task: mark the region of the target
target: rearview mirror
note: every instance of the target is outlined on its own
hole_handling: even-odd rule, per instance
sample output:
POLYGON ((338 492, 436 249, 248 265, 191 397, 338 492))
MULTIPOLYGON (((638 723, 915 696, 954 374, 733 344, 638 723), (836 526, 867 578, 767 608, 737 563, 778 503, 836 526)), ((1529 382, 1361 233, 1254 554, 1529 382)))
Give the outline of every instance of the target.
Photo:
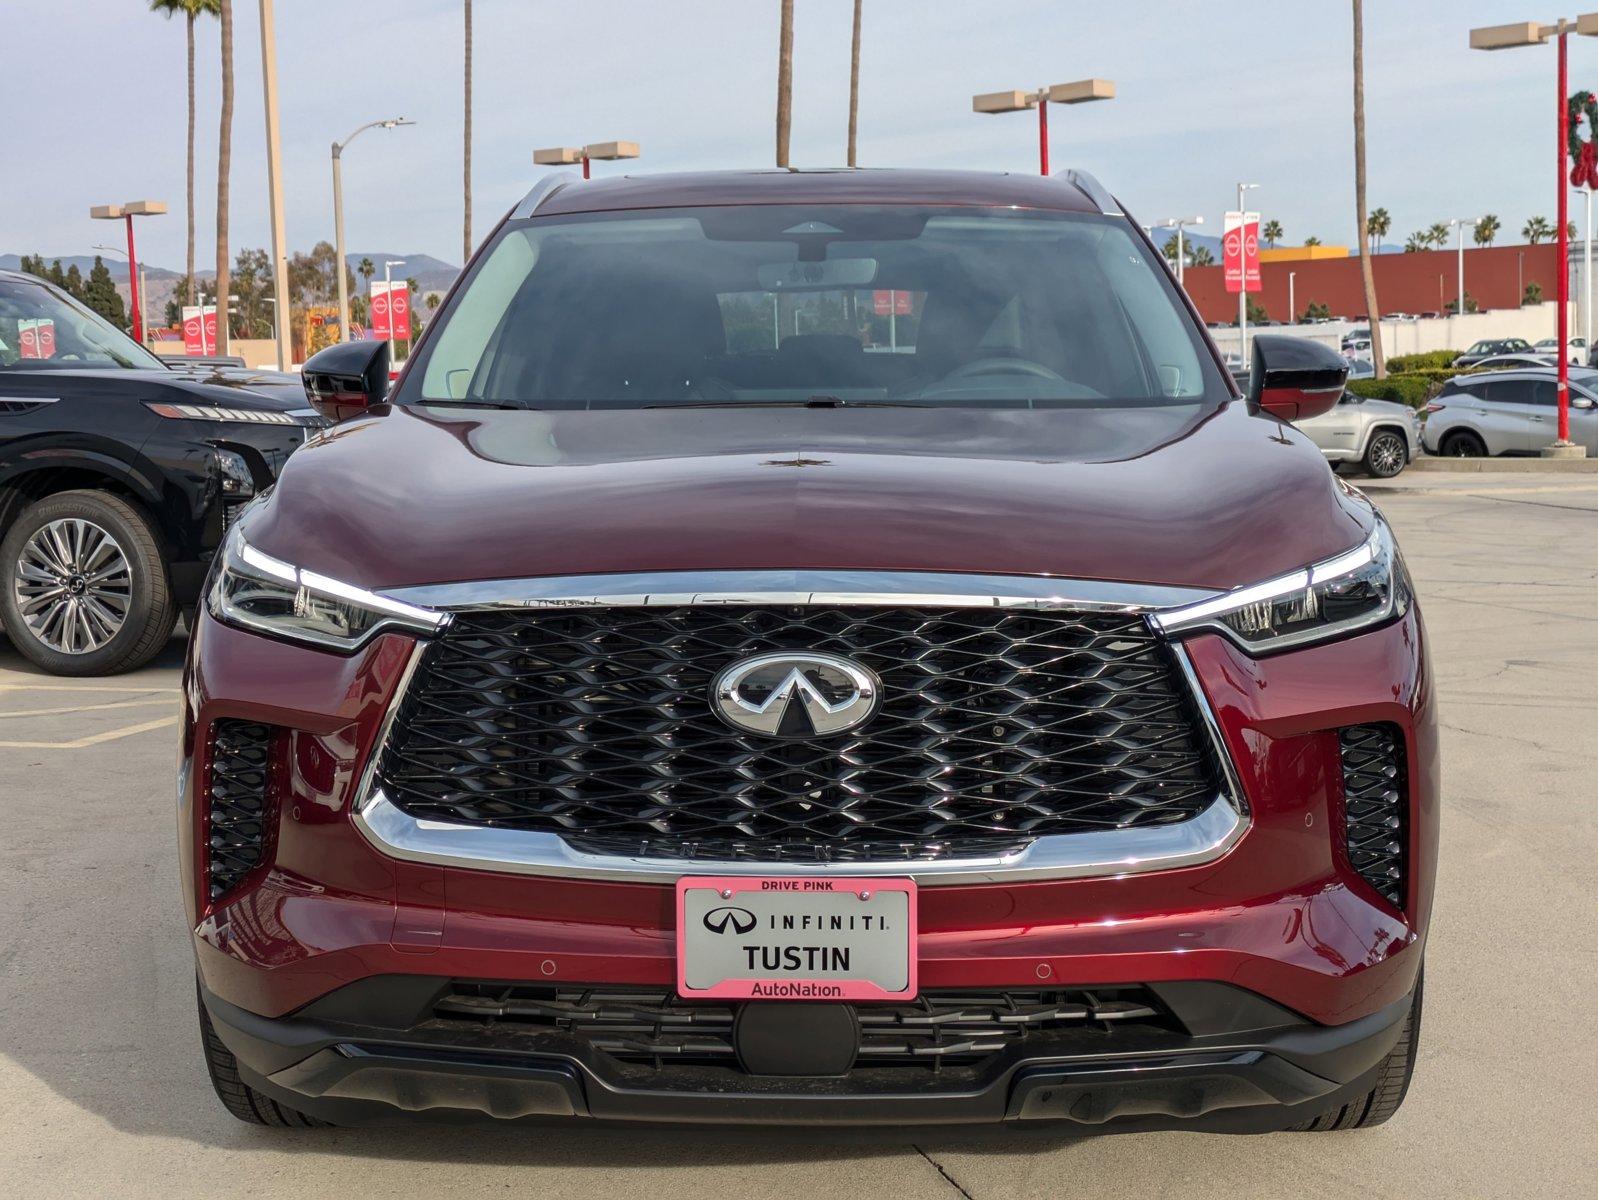
POLYGON ((340 342, 315 354, 304 365, 302 375, 303 384, 311 406, 332 422, 336 422, 356 416, 385 400, 389 383, 388 375, 389 355, 387 340, 340 342))
POLYGON ((1332 411, 1343 393, 1348 373, 1348 364, 1337 351, 1308 339, 1288 335, 1259 334, 1254 336, 1247 399, 1251 411, 1262 412, 1286 422, 1312 418, 1332 411))

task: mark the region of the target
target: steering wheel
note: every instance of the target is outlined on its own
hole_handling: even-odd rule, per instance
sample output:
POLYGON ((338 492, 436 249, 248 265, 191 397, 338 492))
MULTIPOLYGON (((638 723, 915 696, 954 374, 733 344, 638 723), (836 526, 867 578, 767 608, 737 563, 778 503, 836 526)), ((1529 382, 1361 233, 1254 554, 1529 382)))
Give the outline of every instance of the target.
POLYGON ((1042 364, 1023 359, 990 356, 964 363, 944 376, 944 381, 948 381, 986 375, 1020 374, 1061 383, 1067 382, 1063 376, 1042 364))

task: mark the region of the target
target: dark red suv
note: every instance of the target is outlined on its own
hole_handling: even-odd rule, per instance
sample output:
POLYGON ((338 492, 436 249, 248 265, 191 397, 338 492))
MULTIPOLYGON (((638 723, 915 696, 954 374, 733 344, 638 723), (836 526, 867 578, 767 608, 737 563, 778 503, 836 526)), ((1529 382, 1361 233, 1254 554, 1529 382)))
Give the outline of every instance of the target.
POLYGON ((341 344, 306 366, 312 402, 342 422, 309 442, 230 529, 191 640, 180 785, 182 862, 209 1069, 230 1112, 266 1124, 360 1123, 394 1113, 784 1123, 1042 1120, 1112 1128, 1341 1129, 1385 1121, 1404 1098, 1416 1050, 1437 835, 1437 740, 1423 625, 1390 529, 1288 422, 1336 402, 1345 365, 1332 348, 1261 334, 1243 396, 1140 226, 1088 175, 781 171, 545 182, 516 207, 475 257, 390 394, 383 343, 341 344))

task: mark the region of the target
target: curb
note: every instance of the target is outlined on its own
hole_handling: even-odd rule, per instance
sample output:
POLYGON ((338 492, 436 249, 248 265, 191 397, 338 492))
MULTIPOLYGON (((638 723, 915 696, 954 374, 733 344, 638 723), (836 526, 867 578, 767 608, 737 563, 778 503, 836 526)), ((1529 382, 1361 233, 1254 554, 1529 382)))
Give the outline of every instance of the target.
POLYGON ((1508 473, 1598 473, 1598 458, 1487 457, 1470 458, 1437 457, 1428 455, 1415 458, 1408 466, 1407 470, 1441 473, 1489 474, 1508 473))

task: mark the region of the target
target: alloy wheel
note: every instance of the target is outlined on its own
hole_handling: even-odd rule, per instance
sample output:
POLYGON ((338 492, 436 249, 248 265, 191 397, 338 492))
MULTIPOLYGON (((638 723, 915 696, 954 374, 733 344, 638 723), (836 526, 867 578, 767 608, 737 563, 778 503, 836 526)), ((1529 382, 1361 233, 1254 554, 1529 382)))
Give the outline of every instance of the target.
POLYGON ((17 563, 13 591, 22 619, 35 638, 50 649, 67 654, 87 654, 104 646, 123 629, 132 601, 133 579, 128 558, 115 538, 101 526, 77 517, 48 522, 25 541, 17 563))
POLYGON ((1403 467, 1405 460, 1405 450, 1402 442, 1396 435, 1388 433, 1379 435, 1369 449, 1369 464, 1373 473, 1379 477, 1387 478, 1398 474, 1403 467))

